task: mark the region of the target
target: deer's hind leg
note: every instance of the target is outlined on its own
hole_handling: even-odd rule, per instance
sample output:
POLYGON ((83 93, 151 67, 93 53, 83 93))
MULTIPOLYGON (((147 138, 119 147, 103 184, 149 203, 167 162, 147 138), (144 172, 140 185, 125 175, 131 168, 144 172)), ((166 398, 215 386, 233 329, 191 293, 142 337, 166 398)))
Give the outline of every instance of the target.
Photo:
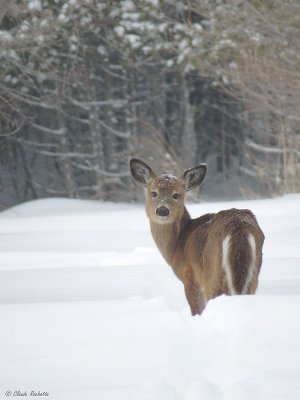
POLYGON ((185 294, 191 310, 191 314, 193 315, 201 314, 204 309, 206 305, 206 301, 202 290, 195 278, 193 270, 189 267, 185 267, 182 273, 182 281, 184 285, 185 294))

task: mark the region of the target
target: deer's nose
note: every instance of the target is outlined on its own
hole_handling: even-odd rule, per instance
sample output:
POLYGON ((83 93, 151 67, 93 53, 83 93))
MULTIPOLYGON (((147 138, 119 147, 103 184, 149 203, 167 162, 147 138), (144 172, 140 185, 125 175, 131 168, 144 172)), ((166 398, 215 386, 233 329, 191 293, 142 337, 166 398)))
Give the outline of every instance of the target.
POLYGON ((156 214, 161 217, 165 217, 169 215, 169 213, 170 213, 168 208, 164 206, 162 206, 156 209, 156 214))

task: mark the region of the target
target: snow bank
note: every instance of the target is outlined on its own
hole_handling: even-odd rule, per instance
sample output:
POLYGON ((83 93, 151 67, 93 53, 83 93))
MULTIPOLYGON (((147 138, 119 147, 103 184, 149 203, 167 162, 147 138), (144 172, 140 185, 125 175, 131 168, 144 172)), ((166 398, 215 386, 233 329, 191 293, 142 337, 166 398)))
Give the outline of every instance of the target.
POLYGON ((233 207, 250 208, 255 212, 266 235, 263 265, 258 294, 253 296, 220 297, 209 302, 202 316, 191 318, 181 284, 166 265, 153 244, 143 206, 103 204, 96 202, 58 199, 37 201, 21 205, 0 214, 0 317, 2 324, 0 336, 0 399, 6 399, 6 391, 27 393, 29 398, 31 390, 50 393, 48 398, 62 400, 91 399, 120 400, 244 400, 297 400, 300 389, 300 246, 300 194, 270 200, 192 205, 189 208, 193 216, 210 211, 233 207))

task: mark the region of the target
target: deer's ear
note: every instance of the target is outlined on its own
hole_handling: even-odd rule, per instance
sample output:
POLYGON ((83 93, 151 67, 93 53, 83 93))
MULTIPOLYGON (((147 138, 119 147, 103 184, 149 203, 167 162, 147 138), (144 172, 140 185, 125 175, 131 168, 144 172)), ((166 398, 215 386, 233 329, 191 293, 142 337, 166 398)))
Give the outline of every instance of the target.
POLYGON ((189 169, 184 172, 182 176, 184 183, 185 190, 188 191, 192 190, 200 186, 204 179, 207 171, 207 167, 206 164, 200 164, 200 165, 189 169))
POLYGON ((130 160, 130 170, 132 175, 134 179, 137 184, 143 187, 147 187, 147 186, 156 176, 152 169, 145 163, 142 161, 134 158, 130 160))

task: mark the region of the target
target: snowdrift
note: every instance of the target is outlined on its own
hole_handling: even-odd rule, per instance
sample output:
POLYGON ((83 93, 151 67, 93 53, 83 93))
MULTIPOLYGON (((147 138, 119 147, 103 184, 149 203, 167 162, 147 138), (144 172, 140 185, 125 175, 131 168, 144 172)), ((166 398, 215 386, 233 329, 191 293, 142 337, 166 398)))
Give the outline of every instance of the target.
POLYGON ((275 199, 243 202, 222 202, 187 206, 193 216, 232 207, 251 208, 255 213, 266 236, 263 264, 257 296, 222 296, 209 302, 202 316, 192 318, 180 283, 158 253, 152 240, 146 217, 142 206, 104 204, 95 202, 59 199, 33 201, 0 213, 0 318, 1 322, 0 343, 0 399, 34 393, 55 400, 98 399, 111 400, 214 400, 218 399, 233 400, 299 400, 300 385, 300 195, 290 195, 275 199))

